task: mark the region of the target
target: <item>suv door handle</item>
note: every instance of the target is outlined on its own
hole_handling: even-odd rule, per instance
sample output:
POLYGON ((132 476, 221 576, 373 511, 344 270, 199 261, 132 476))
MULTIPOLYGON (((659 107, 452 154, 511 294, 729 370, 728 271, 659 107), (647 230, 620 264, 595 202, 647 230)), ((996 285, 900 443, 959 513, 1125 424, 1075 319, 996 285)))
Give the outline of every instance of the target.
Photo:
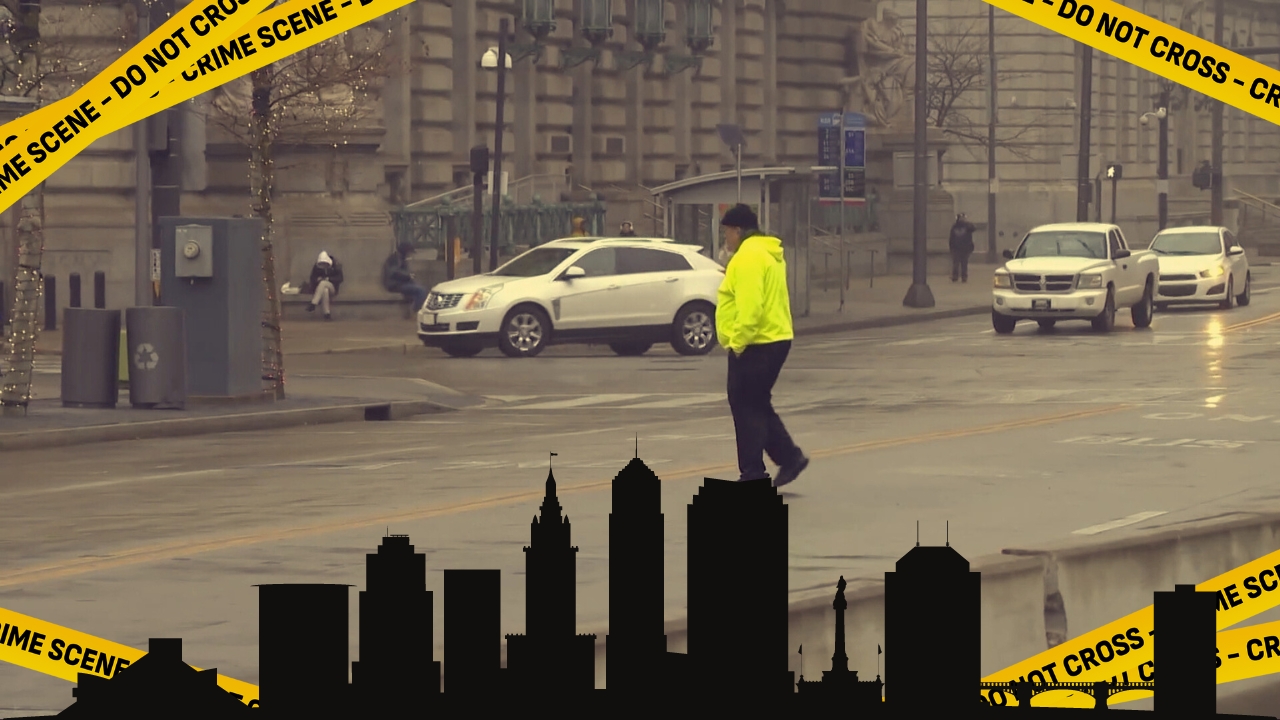
POLYGON ((676 282, 680 279, 677 277, 670 277, 665 280, 665 282, 670 283, 676 282))

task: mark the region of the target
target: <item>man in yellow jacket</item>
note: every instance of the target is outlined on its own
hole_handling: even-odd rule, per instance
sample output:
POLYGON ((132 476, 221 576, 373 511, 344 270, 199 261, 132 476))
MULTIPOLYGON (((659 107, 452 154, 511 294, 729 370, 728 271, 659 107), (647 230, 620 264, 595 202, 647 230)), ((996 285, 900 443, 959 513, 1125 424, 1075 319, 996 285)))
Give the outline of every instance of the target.
POLYGON ((779 467, 775 488, 791 483, 807 466, 810 460, 793 441, 772 405, 771 393, 791 348, 793 332, 784 258, 781 240, 759 233, 757 216, 748 206, 739 204, 727 211, 721 223, 724 229, 726 248, 731 254, 719 292, 716 319, 718 342, 728 350, 727 396, 735 426, 740 480, 769 479, 762 456, 766 453, 779 467))

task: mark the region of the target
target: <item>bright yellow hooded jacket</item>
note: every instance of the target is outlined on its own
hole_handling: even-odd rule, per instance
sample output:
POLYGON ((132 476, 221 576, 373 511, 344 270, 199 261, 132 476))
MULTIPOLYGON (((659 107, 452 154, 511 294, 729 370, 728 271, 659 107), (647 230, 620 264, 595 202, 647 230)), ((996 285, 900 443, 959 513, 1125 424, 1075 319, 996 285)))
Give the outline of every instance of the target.
POLYGON ((718 343, 738 355, 748 346, 793 340, 792 318, 786 281, 786 268, 781 239, 761 234, 752 234, 745 237, 727 264, 724 279, 718 291, 718 305, 715 312, 718 343))

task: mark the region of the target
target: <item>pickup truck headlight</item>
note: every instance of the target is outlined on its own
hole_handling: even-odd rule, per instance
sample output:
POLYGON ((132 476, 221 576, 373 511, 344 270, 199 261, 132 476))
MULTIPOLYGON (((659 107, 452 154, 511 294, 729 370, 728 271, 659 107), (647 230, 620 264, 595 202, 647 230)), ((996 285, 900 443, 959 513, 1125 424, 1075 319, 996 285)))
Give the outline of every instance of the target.
POLYGON ((1220 266, 1216 266, 1198 273, 1200 278, 1213 278, 1222 276, 1224 273, 1224 269, 1220 266))
POLYGON ((1102 274, 1083 274, 1078 277, 1077 289, 1092 289, 1101 288, 1103 279, 1102 274))
POLYGON ((503 285, 500 284, 483 288, 472 294, 465 306, 465 310, 469 310, 484 309, 493 297, 502 289, 503 285))
POLYGON ((1011 278, 1009 274, 1005 273, 997 273, 994 275, 993 288, 1011 288, 1011 278))

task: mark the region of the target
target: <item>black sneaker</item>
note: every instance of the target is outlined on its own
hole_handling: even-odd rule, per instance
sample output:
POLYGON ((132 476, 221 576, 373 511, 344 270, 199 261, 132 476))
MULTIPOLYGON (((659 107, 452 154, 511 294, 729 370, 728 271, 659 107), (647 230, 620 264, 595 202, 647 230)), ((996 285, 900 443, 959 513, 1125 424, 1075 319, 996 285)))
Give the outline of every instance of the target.
POLYGON ((316 305, 313 303, 308 303, 307 308, 307 312, 312 312, 316 309, 316 305))
POLYGON ((326 313, 323 318, 327 321, 333 320, 332 319, 330 314, 326 313))
POLYGON ((779 469, 777 477, 773 485, 775 488, 784 486, 794 481, 798 476, 802 472, 806 469, 809 463, 810 458, 802 453, 799 459, 794 464, 779 469))

